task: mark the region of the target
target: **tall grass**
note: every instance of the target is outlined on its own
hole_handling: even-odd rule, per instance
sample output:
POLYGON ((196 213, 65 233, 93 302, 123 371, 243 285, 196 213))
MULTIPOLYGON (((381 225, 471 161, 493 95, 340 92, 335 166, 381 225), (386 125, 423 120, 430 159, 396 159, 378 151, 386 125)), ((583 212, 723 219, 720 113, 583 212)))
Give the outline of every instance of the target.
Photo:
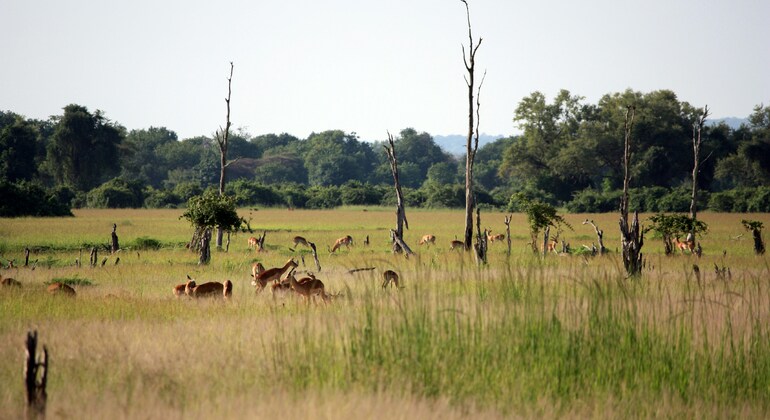
MULTIPOLYGON (((362 418, 566 417, 767 417, 770 398, 770 345, 767 324, 770 314, 769 260, 744 253, 731 228, 713 223, 711 236, 724 239, 709 245, 704 238, 705 257, 664 257, 651 240, 642 280, 626 280, 616 253, 602 258, 532 256, 526 247, 526 227, 516 226, 513 258, 507 259, 504 245, 493 245, 488 266, 478 267, 467 253, 450 253, 442 242, 409 260, 391 255, 383 229, 393 217, 386 212, 341 211, 342 216, 328 218, 334 213, 294 211, 291 217, 261 210, 253 214, 276 220, 267 237, 270 253, 249 253, 243 236, 235 237, 228 253, 215 252, 211 266, 197 266, 195 256, 182 248, 126 249, 102 267, 74 267, 75 251, 41 251, 36 258, 57 260, 55 264, 1 272, 25 283, 21 290, 0 289, 0 418, 18 418, 24 409, 20 375, 24 333, 35 327, 52 354, 48 412, 56 417, 163 418, 217 417, 362 418), (268 292, 256 296, 249 284, 249 266, 255 259, 276 267, 298 252, 289 251, 290 237, 299 233, 322 245, 350 232, 359 244, 333 256, 321 251, 322 271, 317 273, 331 292, 342 292, 330 304, 308 305, 292 297, 273 299, 268 292), (170 290, 189 275, 201 281, 232 279, 235 288, 232 302, 175 299, 170 290), (44 284, 55 278, 88 279, 92 285, 78 285, 75 300, 47 295, 44 284), (380 272, 393 268, 401 274, 404 289, 381 289, 380 272), (731 278, 718 278, 711 269, 715 264, 731 268, 731 278), (347 269, 376 266, 375 270, 350 274, 347 269), (359 245, 367 233, 373 241, 369 248, 359 245), (700 278, 694 274, 693 264, 700 265, 700 278), (725 257, 720 250, 731 245, 725 257)), ((121 244, 150 236, 162 244, 188 235, 175 218, 162 225, 156 213, 95 213, 88 216, 99 221, 106 243, 113 219, 122 220, 121 244)), ((448 241, 457 226, 445 222, 450 213, 415 212, 410 218, 414 237, 430 232, 448 241)), ((39 238, 30 232, 26 243, 15 235, 27 231, 30 220, 2 220, 3 241, 13 255, 39 238)), ((65 247, 81 240, 64 234, 54 239, 65 247)), ((77 216, 64 224, 91 227, 77 216)))

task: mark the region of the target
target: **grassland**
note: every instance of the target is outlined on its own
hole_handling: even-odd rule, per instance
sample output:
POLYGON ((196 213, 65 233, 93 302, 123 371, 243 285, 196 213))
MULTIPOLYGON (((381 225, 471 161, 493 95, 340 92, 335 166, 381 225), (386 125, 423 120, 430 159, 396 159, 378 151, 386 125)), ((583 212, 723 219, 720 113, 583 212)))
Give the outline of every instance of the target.
MULTIPOLYGON (((48 415, 54 418, 325 418, 692 417, 767 417, 770 400, 770 268, 767 257, 754 256, 750 237, 739 224, 744 215, 701 214, 711 229, 701 240, 704 256, 664 256, 662 242, 649 236, 644 247, 647 263, 641 280, 626 279, 616 252, 604 257, 564 256, 533 257, 524 216, 515 214, 511 223, 512 255, 507 257, 505 243, 491 244, 489 264, 479 268, 468 254, 449 251, 449 241, 461 235, 463 215, 457 211, 407 211, 410 227, 405 238, 419 253, 408 260, 389 253, 388 230, 396 220, 392 209, 351 208, 331 211, 241 210, 254 228, 267 231, 267 254, 248 250, 246 234, 233 235, 228 252, 214 252, 210 266, 201 267, 184 245, 192 232, 177 210, 80 210, 68 219, 0 219, 0 261, 15 260, 17 268, 0 270, 0 274, 22 281, 22 289, 0 290, 0 418, 18 418, 23 414, 24 398, 21 376, 25 332, 35 328, 52 355, 48 415), (330 291, 341 294, 328 305, 308 305, 293 297, 273 299, 268 292, 256 296, 249 282, 250 265, 257 260, 269 267, 282 265, 288 258, 303 255, 307 264, 299 270, 314 270, 308 251, 289 251, 293 235, 302 235, 319 245, 322 270, 318 274, 330 291), (170 291, 188 275, 202 281, 231 279, 235 286, 232 302, 177 300, 170 291), (100 251, 104 266, 87 267, 89 247, 107 243, 114 222, 123 248, 116 256, 100 251), (77 279, 77 299, 47 295, 44 285, 54 279, 77 279), (405 288, 381 290, 379 274, 388 268, 400 272, 405 288), (338 236, 353 235, 356 245, 333 256, 325 250, 338 236), (437 235, 436 247, 417 247, 417 241, 426 232, 437 235), (30 247, 36 269, 20 268, 24 247, 30 247), (730 277, 718 278, 713 267, 729 268, 730 277), (376 266, 376 270, 348 274, 349 269, 376 266), (161 249, 144 249, 139 245, 157 241, 161 249), (700 266, 700 278, 693 273, 693 264, 700 266), (361 245, 367 235, 371 245, 361 245)), ((612 252, 618 245, 617 215, 565 215, 575 229, 561 234, 574 248, 596 241, 593 229, 580 224, 588 216, 605 230, 605 243, 612 252)), ((503 233, 503 213, 485 213, 481 223, 503 233)), ((750 215, 770 226, 769 215, 750 215)))

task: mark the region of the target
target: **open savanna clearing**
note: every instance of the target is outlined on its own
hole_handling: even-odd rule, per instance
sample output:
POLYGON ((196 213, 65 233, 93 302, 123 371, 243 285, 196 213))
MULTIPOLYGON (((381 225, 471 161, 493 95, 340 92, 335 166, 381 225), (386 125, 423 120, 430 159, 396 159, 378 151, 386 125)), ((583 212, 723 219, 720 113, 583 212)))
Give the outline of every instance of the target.
MULTIPOLYGON (((590 218, 602 229, 609 255, 532 255, 525 216, 514 213, 511 225, 512 253, 508 258, 506 240, 490 243, 489 264, 480 268, 469 253, 449 249, 451 240, 462 237, 462 211, 407 211, 409 226, 404 239, 418 254, 408 259, 391 254, 388 231, 396 223, 393 209, 352 208, 326 211, 239 210, 256 232, 231 235, 228 253, 213 251, 211 265, 199 267, 197 256, 184 247, 193 232, 178 210, 77 210, 74 218, 0 219, 0 261, 5 267, 0 274, 21 281, 22 287, 0 288, 0 418, 18 418, 24 414, 25 397, 22 381, 23 344, 28 330, 36 329, 50 353, 48 415, 54 418, 303 418, 632 417, 767 417, 770 399, 770 266, 767 256, 754 256, 751 238, 739 223, 743 217, 770 223, 770 215, 700 214, 710 231, 700 239, 704 256, 664 255, 661 239, 645 237, 646 265, 641 279, 627 279, 616 251, 619 246, 618 214, 564 215, 574 230, 565 229, 560 235, 574 250, 597 241, 594 229, 581 223, 590 218), (273 297, 269 289, 257 295, 251 283, 251 265, 259 261, 267 268, 280 266, 295 257, 298 272, 313 271, 333 297, 329 303, 307 304, 294 293, 273 297), (189 276, 200 282, 232 280, 233 294, 231 300, 176 298, 171 290, 189 276), (74 284, 76 298, 47 294, 46 283, 65 280, 74 284), (309 249, 292 241, 298 234, 317 244, 321 270, 317 270, 309 249), (383 271, 397 271, 403 288, 381 288, 383 271), (122 250, 112 255, 105 249, 115 222, 122 250), (265 252, 257 253, 248 246, 248 238, 266 232, 265 252), (329 255, 335 239, 351 235, 354 244, 329 255), (435 245, 416 245, 426 233, 436 235, 435 245), (89 252, 99 245, 97 267, 89 267, 89 252), (23 267, 25 247, 30 249, 30 267, 23 267), (348 270, 374 267, 351 274, 348 270)), ((504 234, 503 213, 482 212, 482 226, 504 234)))

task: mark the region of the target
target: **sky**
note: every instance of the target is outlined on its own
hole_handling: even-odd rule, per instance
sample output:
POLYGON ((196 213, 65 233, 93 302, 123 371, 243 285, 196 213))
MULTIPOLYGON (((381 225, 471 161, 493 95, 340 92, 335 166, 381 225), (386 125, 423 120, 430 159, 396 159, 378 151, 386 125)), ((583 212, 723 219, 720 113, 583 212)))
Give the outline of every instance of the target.
MULTIPOLYGON (((356 134, 363 140, 382 140, 408 127, 435 135, 466 134, 468 105, 462 49, 469 42, 465 8, 460 0, 287 0, 275 1, 253 0, 131 0, 1 0, 0 5, 0 109, 39 119, 62 114, 64 106, 74 103, 103 114, 129 130, 163 126, 176 132, 181 139, 202 135, 209 136, 226 124, 227 77, 233 61, 231 126, 251 135, 286 132, 303 139, 313 132, 337 129, 356 134)), ((763 0, 583 0, 469 0, 474 40, 483 39, 476 55, 477 79, 486 71, 480 99, 480 132, 492 135, 511 135, 519 132, 512 115, 520 100, 538 90, 550 100, 563 88, 593 104, 604 95, 629 89, 646 92, 668 88, 695 107, 709 106, 713 118, 748 116, 757 104, 770 105, 770 2, 763 0)))

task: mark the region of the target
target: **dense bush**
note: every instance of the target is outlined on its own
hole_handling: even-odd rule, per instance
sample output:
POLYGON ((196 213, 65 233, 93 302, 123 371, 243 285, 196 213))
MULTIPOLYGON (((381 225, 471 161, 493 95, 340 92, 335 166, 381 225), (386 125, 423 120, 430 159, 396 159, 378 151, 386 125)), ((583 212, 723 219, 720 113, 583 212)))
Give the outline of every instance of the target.
POLYGON ((618 211, 621 191, 602 192, 591 189, 586 189, 575 194, 572 200, 566 204, 568 211, 574 213, 602 213, 618 211))
POLYGON ((144 200, 143 187, 142 183, 134 181, 127 181, 120 178, 115 178, 88 192, 86 200, 87 206, 93 208, 137 208, 142 207, 144 200))
POLYGON ((708 203, 708 208, 713 211, 724 212, 770 212, 770 187, 758 187, 754 188, 741 188, 719 192, 711 194, 708 203))
POLYGON ((275 191, 272 187, 263 185, 253 181, 237 180, 227 184, 225 189, 227 193, 234 196, 236 201, 236 206, 251 206, 255 205, 270 206, 276 206, 284 203, 283 197, 275 191))
POLYGON ((71 190, 64 188, 58 188, 52 191, 47 189, 36 183, 25 181, 14 183, 0 181, 0 196, 4 198, 0 202, 0 217, 39 216, 73 216, 68 203, 73 197, 71 190))
POLYGON ((340 196, 343 205, 379 205, 382 201, 384 191, 379 187, 368 184, 364 184, 359 181, 349 181, 349 182, 340 187, 340 196))

